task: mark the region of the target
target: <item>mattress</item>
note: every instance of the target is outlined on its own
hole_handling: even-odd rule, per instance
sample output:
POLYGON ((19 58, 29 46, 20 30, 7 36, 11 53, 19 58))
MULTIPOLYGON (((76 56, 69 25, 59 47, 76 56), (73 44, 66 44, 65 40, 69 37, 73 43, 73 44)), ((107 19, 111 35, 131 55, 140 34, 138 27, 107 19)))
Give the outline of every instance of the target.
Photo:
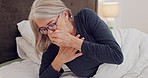
MULTIPOLYGON (((25 60, 18 59, 14 60, 7 63, 7 64, 9 63, 9 65, 6 65, 0 68, 0 78, 10 78, 8 77, 15 78, 39 78, 39 74, 38 76, 39 72, 39 69, 40 65, 28 59, 26 60, 25 60), (11 65, 10 63, 11 62, 11 65)), ((65 71, 60 78, 79 78, 75 76, 66 65, 62 65, 64 66, 62 67, 64 70, 65 71)))
POLYGON ((24 59, 18 58, 16 59, 2 63, 1 65, 0 63, 0 68, 4 66, 8 65, 14 62, 22 61, 24 59))

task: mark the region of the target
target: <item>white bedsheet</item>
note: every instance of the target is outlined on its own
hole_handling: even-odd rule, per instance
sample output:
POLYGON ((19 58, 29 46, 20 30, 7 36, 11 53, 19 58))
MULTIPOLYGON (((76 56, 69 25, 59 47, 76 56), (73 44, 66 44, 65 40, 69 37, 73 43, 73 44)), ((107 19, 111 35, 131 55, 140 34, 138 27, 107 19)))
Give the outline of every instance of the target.
POLYGON ((112 31, 117 41, 120 45, 124 56, 124 62, 120 65, 108 64, 104 64, 100 66, 96 75, 94 76, 97 78, 147 78, 148 76, 146 73, 145 75, 146 71, 147 73, 148 71, 145 70, 147 70, 148 62, 148 35, 141 32, 137 30, 133 29, 128 29, 124 30, 118 29, 116 29, 112 31))
POLYGON ((6 66, 0 68, 0 78, 38 78, 38 75, 39 65, 29 60, 25 60, 21 62, 16 62, 6 66))
MULTIPOLYGON (((36 63, 28 59, 26 60, 24 60, 20 62, 15 62, 11 64, 0 68, 0 78, 39 78, 38 73, 39 75, 39 64, 36 63)), ((70 70, 66 65, 63 65, 62 69, 63 68, 64 69, 64 73, 62 74, 61 78, 77 78, 70 70)))
MULTIPOLYGON (((124 55, 124 62, 120 65, 108 64, 104 64, 100 66, 94 78, 147 78, 148 76, 148 40, 148 35, 141 32, 137 30, 133 29, 115 29, 113 30, 112 31, 114 36, 117 41, 121 47, 124 55)), ((30 60, 25 60, 21 62, 18 62, 5 66, 1 68, 0 69, 0 78, 38 78, 38 76, 39 64, 36 63, 30 60)), ((76 76, 72 74, 68 68, 64 66, 65 72, 62 76, 61 78, 77 78, 76 76)))

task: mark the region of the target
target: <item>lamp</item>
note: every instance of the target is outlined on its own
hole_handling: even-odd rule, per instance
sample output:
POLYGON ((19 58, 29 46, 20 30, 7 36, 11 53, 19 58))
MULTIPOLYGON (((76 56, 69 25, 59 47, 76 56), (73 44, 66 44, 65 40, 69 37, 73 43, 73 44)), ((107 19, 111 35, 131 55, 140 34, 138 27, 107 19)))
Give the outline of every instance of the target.
POLYGON ((106 18, 106 21, 109 27, 112 28, 113 28, 114 25, 115 27, 115 18, 118 17, 119 13, 119 2, 104 2, 102 6, 102 16, 106 18))

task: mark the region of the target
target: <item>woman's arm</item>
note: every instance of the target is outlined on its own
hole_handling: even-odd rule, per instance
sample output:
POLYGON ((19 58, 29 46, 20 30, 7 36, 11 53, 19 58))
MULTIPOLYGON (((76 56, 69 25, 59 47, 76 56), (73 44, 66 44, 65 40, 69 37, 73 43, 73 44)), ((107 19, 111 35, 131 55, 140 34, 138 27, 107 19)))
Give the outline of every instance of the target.
POLYGON ((58 53, 57 52, 58 49, 56 47, 50 46, 48 50, 48 53, 43 54, 41 67, 40 70, 40 78, 59 78, 63 72, 63 69, 61 69, 62 65, 65 63, 69 62, 82 55, 82 53, 77 53, 77 49, 70 47, 60 47, 58 53))
POLYGON ((39 78, 59 78, 64 71, 63 70, 61 67, 60 63, 57 62, 59 61, 54 60, 57 54, 59 49, 56 45, 52 44, 51 44, 48 49, 44 54, 43 52, 42 60, 39 73, 39 78), (59 66, 55 66, 55 64, 57 65, 59 66), (57 63, 59 64, 56 64, 57 63))
MULTIPOLYGON (((77 15, 83 16, 82 19, 83 17, 83 22, 85 22, 86 27, 85 27, 87 32, 98 42, 93 43, 95 42, 89 42, 91 41, 84 40, 81 46, 78 47, 81 48, 82 51, 84 55, 86 55, 96 59, 100 62, 105 63, 117 64, 121 64, 123 61, 123 54, 122 54, 120 46, 118 44, 114 38, 110 30, 106 24, 105 25, 104 21, 99 18, 96 14, 96 13, 89 9, 84 9, 77 15)), ((77 39, 75 43, 79 41, 77 39)), ((76 48, 76 43, 75 46, 76 48)))

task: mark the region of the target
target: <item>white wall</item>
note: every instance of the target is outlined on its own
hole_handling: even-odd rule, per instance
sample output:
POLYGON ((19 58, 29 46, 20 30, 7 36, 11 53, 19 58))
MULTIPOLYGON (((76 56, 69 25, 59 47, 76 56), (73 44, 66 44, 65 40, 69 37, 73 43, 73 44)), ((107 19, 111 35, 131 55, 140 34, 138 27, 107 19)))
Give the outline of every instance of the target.
POLYGON ((146 33, 148 33, 148 9, 146 9, 148 6, 148 0, 100 0, 99 2, 101 3, 103 1, 116 1, 120 2, 120 15, 117 19, 116 17, 116 27, 125 28, 135 28, 140 30, 146 33))

